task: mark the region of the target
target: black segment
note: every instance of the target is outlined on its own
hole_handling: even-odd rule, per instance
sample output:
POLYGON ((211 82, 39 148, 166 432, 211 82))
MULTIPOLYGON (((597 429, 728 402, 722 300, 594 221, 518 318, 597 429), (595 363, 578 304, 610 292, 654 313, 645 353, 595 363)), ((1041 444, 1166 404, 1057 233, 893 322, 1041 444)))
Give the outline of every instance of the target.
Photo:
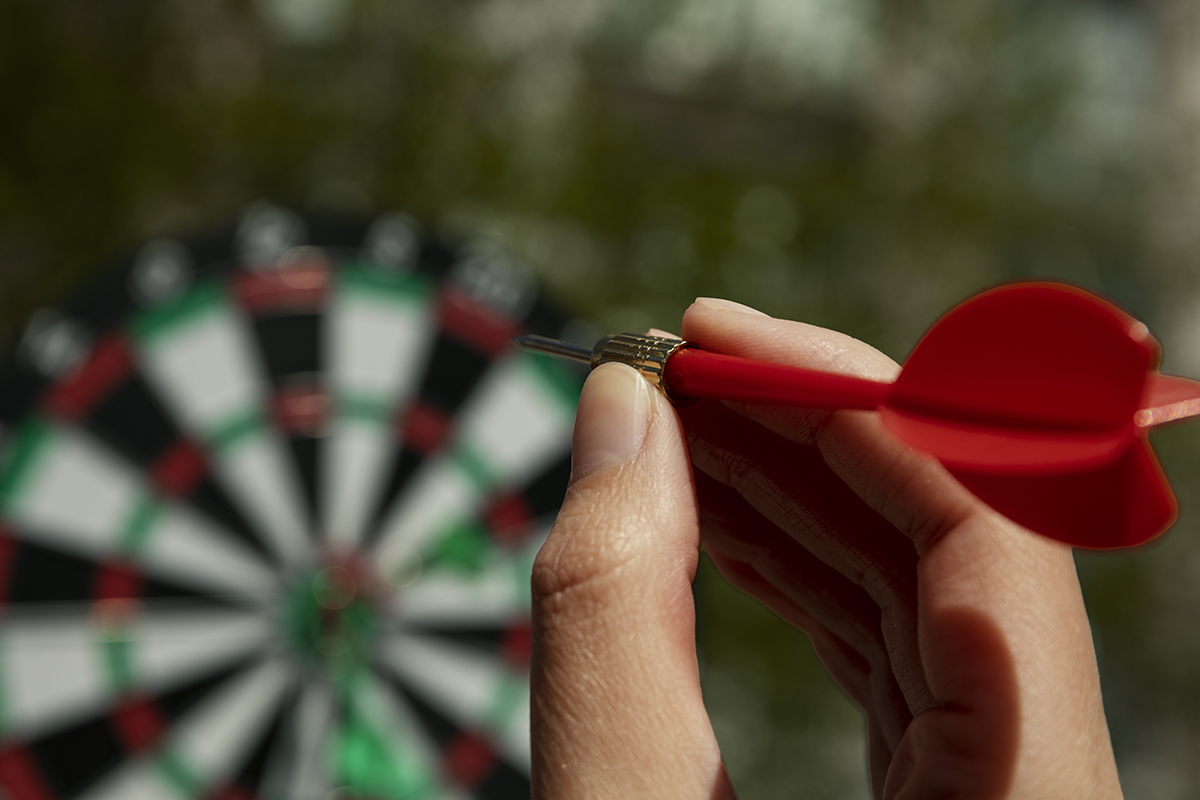
MULTIPOLYGON (((83 603, 94 599, 99 577, 103 567, 88 559, 25 540, 17 540, 8 582, 8 593, 4 603, 18 605, 48 603, 83 603)), ((193 590, 142 574, 140 578, 140 596, 149 599, 174 599, 203 600, 223 605, 228 604, 224 598, 209 598, 193 590)))
POLYGON ((172 446, 179 438, 179 433, 142 379, 137 376, 132 376, 107 394, 92 410, 87 425, 99 438, 130 459, 142 465, 149 465, 172 446))
POLYGON ((555 512, 562 504, 570 474, 571 460, 569 452, 537 477, 527 486, 522 495, 531 514, 534 518, 555 512))
POLYGON ((125 747, 106 716, 89 720, 60 730, 29 745, 29 750, 55 797, 67 799, 79 795, 119 764, 125 757, 125 747))

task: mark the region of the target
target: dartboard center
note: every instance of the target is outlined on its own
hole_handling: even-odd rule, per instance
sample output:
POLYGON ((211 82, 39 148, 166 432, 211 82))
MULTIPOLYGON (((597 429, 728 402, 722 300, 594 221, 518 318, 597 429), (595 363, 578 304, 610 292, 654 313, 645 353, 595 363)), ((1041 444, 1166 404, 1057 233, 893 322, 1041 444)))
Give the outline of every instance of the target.
POLYGON ((344 557, 324 559, 298 575, 289 589, 284 607, 283 621, 285 638, 298 658, 312 669, 328 678, 337 678, 352 674, 368 662, 379 635, 385 597, 374 573, 357 559, 344 557))

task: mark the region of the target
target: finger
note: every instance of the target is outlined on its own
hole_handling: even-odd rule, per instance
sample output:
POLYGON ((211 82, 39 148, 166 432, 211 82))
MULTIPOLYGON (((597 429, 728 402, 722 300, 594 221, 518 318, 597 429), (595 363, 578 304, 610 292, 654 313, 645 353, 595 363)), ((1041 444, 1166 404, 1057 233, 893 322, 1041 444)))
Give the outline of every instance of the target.
POLYGON ((595 370, 584 386, 576 425, 572 482, 557 520, 533 567, 532 729, 534 795, 541 798, 670 797, 710 800, 724 781, 718 749, 702 702, 694 644, 694 613, 691 586, 698 560, 699 535, 694 496, 683 435, 670 405, 628 366, 606 365, 595 370))
MULTIPOLYGON (((896 679, 880 627, 880 609, 863 590, 817 558, 752 509, 733 490, 697 474, 704 546, 719 571, 736 587, 750 594, 791 624, 808 633, 822 662, 835 680, 865 710, 870 712, 869 724, 880 732, 875 747, 884 747, 882 765, 897 746, 912 716, 896 679)), ((872 752, 873 760, 881 754, 872 752)))
POLYGON ((865 590, 881 612, 882 632, 895 674, 914 714, 935 704, 924 677, 917 637, 916 554, 911 543, 864 503, 827 467, 817 449, 781 439, 761 426, 715 403, 697 403, 683 415, 691 442, 692 458, 697 470, 736 490, 750 505, 816 557, 865 590))
MULTIPOLYGON (((821 412, 775 406, 737 404, 736 410, 782 436, 798 443, 818 445, 826 462, 866 503, 912 539, 921 554, 950 529, 983 506, 934 460, 913 450, 889 434, 875 414, 856 411, 821 412)), ((749 315, 697 303, 688 309, 683 318, 684 338, 715 351, 876 380, 894 381, 900 367, 873 348, 846 335, 802 323, 749 315)))

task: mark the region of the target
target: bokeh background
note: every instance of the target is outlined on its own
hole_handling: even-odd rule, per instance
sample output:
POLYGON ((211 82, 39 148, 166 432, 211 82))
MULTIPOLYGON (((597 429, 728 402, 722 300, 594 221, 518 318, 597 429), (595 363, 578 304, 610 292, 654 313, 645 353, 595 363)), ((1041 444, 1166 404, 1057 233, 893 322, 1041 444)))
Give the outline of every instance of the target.
MULTIPOLYGON (((673 326, 697 294, 727 296, 770 312, 847 331, 901 360, 932 320, 958 300, 991 284, 1036 276, 1069 279, 1105 293, 1146 321, 1165 344, 1167 370, 1200 377, 1200 4, 1185 0, 81 0, 0 1, 0 333, 7 346, 33 309, 64 294, 144 238, 211 228, 260 197, 304 209, 352 214, 401 207, 456 234, 493 236, 537 275, 557 301, 611 330, 673 326)), ((1098 646, 1107 707, 1123 781, 1129 797, 1192 798, 1200 770, 1200 425, 1158 432, 1155 444, 1180 496, 1182 519, 1163 540, 1138 552, 1078 558, 1098 646)), ((857 711, 821 672, 805 639, 727 587, 706 566, 697 581, 704 688, 729 769, 741 797, 867 798, 862 727, 857 711)))

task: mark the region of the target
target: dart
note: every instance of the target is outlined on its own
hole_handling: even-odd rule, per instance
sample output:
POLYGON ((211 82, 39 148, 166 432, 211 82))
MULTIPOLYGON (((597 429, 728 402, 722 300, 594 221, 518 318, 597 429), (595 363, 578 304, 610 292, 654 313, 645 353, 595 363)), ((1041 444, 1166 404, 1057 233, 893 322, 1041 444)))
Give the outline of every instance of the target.
POLYGON ((1161 534, 1176 519, 1177 504, 1146 437, 1152 427, 1200 414, 1200 383, 1157 372, 1161 350, 1145 325, 1110 303, 1077 287, 1051 283, 1021 283, 994 289, 967 300, 942 317, 916 345, 895 382, 887 383, 704 351, 682 341, 639 334, 605 336, 592 350, 536 336, 516 337, 527 348, 597 365, 615 361, 635 367, 678 405, 702 398, 826 409, 878 410, 887 429, 911 446, 935 457, 970 491, 1010 519, 1041 534, 1082 548, 1107 549, 1138 546, 1161 534))

